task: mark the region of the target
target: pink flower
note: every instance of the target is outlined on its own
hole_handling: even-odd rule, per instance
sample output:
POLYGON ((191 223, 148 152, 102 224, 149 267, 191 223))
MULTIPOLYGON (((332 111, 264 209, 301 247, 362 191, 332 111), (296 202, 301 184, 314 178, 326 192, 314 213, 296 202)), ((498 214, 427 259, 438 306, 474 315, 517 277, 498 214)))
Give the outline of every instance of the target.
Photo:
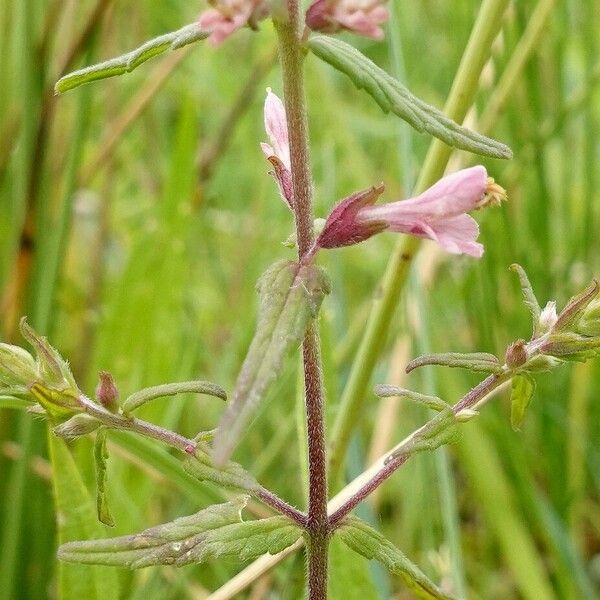
POLYGON ((504 190, 488 178, 484 166, 475 166, 446 176, 423 193, 411 199, 374 206, 376 200, 383 190, 383 186, 375 187, 346 198, 332 211, 315 245, 322 248, 332 248, 357 243, 385 229, 434 240, 448 252, 458 254, 462 253, 477 257, 483 255, 483 246, 476 241, 480 230, 476 221, 466 213, 485 205, 496 204, 505 197, 504 190))
POLYGON ((247 24, 254 28, 259 20, 263 18, 267 15, 267 10, 265 5, 262 0, 212 0, 211 3, 213 7, 202 13, 199 18, 199 23, 200 27, 211 32, 209 40, 214 46, 218 46, 228 37, 233 33, 247 24))
POLYGON ((383 39, 385 32, 378 26, 387 21, 389 13, 382 0, 316 0, 309 8, 306 13, 305 22, 310 29, 327 33, 334 33, 343 29, 351 31, 364 36, 379 40, 383 39))
POLYGON ((280 98, 268 88, 264 106, 264 121, 265 129, 271 143, 261 143, 261 147, 266 157, 275 169, 271 173, 276 180, 282 197, 286 202, 293 209, 293 190, 292 185, 290 151, 286 115, 284 105, 280 98))

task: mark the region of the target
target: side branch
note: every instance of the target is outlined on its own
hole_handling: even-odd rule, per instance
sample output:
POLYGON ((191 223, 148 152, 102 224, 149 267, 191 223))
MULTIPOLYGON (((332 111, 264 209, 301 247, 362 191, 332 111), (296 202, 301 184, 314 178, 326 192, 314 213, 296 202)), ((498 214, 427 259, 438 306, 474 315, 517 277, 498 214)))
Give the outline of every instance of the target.
MULTIPOLYGON (((86 413, 95 418, 105 426, 110 428, 134 432, 146 437, 157 440, 180 451, 193 456, 196 450, 197 445, 196 441, 177 433, 140 419, 112 413, 102 406, 92 401, 82 393, 79 397, 79 403, 86 413)), ((256 490, 251 490, 255 497, 281 514, 289 518, 304 528, 306 524, 306 515, 287 503, 269 490, 260 485, 256 490)))
MULTIPOLYGON (((377 471, 355 492, 338 508, 329 516, 329 526, 331 531, 335 530, 349 513, 361 502, 365 499, 409 459, 412 454, 409 449, 411 442, 418 437, 423 437, 436 426, 433 418, 404 440, 387 454, 382 467, 377 471), (403 449, 407 450, 403 454, 403 449)), ((471 390, 451 408, 454 416, 459 416, 461 412, 472 409, 486 399, 492 392, 511 379, 512 374, 509 370, 501 374, 494 374, 489 376, 471 390)))

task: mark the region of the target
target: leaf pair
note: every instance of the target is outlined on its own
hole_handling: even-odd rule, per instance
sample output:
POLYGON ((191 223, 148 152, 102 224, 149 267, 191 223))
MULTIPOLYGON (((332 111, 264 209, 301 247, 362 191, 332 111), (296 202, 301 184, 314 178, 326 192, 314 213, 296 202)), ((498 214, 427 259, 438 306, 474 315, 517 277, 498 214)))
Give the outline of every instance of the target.
POLYGON ((59 558, 64 561, 115 566, 124 566, 134 569, 155 565, 172 565, 181 566, 193 563, 202 563, 215 558, 233 556, 246 560, 251 560, 265 553, 276 554, 297 541, 302 534, 301 530, 283 515, 254 521, 242 521, 241 512, 246 505, 247 497, 239 497, 229 502, 211 506, 196 513, 144 531, 137 534, 106 539, 66 543, 59 548, 59 558))

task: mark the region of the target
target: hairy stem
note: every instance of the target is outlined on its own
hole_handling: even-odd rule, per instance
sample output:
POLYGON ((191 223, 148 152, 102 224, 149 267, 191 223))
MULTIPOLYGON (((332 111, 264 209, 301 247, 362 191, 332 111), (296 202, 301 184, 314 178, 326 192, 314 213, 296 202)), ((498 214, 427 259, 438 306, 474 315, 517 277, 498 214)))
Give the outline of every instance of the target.
MULTIPOLYGON (((339 526, 345 517, 361 502, 365 499, 410 458, 411 453, 402 451, 404 447, 409 448, 410 443, 414 438, 426 435, 435 425, 433 418, 417 430, 388 454, 381 468, 334 512, 330 516, 329 523, 332 530, 339 526)), ((471 390, 453 406, 452 412, 456 415, 465 410, 471 409, 477 406, 495 390, 510 379, 513 374, 509 370, 504 373, 490 375, 471 390)))
POLYGON ((308 548, 309 600, 317 600, 327 597, 327 563, 329 532, 329 524, 327 512, 328 489, 327 476, 327 462, 324 423, 320 349, 317 324, 313 322, 307 331, 303 347, 305 383, 305 394, 307 417, 308 457, 309 471, 309 501, 307 527, 309 538, 308 548))
POLYGON ((289 18, 286 23, 275 21, 279 42, 279 57, 282 70, 284 94, 284 101, 286 112, 290 146, 290 156, 294 197, 294 209, 299 259, 312 247, 313 236, 312 187, 305 96, 304 87, 303 54, 300 37, 299 0, 288 0, 289 18))
MULTIPOLYGON (((320 342, 317 323, 313 322, 307 330, 303 344, 303 357, 307 422, 309 482, 308 514, 306 528, 308 537, 307 550, 308 572, 308 600, 324 600, 327 595, 327 571, 329 532, 327 509, 328 488, 327 479, 327 464, 323 407, 323 390, 321 372, 320 342)), ((283 78, 284 96, 289 136, 295 219, 299 259, 308 258, 313 241, 312 187, 302 59, 300 7, 298 0, 288 0, 288 13, 286 22, 275 21, 279 43, 279 51, 283 78)))

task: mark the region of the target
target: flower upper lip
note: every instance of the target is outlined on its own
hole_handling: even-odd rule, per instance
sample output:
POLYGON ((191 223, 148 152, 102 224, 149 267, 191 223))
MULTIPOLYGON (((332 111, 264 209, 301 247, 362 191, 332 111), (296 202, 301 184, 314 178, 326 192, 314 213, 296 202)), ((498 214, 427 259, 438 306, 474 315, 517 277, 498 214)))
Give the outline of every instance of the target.
POLYGON ((274 169, 271 173, 277 182, 281 196, 285 200, 289 207, 293 208, 294 201, 293 196, 289 139, 285 108, 281 99, 268 88, 264 106, 264 125, 270 144, 264 142, 260 144, 262 150, 269 162, 273 165, 274 169))

